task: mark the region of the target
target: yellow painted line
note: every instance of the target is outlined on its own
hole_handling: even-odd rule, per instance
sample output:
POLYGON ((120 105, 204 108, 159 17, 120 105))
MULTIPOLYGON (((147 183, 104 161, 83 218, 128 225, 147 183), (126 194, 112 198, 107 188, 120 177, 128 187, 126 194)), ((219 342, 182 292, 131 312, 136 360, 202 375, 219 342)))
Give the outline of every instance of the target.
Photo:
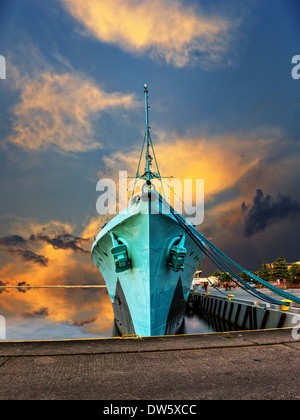
POLYGON ((109 340, 113 340, 117 339, 121 341, 122 337, 95 337, 93 338, 86 338, 66 339, 52 339, 32 340, 16 340, 14 341, 0 340, 0 346, 1 348, 1 343, 39 343, 46 342, 44 343, 50 342, 48 343, 55 342, 67 342, 80 341, 109 340))
MULTIPOLYGON (((246 330, 242 330, 232 331, 232 330, 220 332, 211 332, 188 334, 167 335, 153 336, 142 336, 130 337, 130 339, 164 338, 173 337, 188 337, 190 338, 194 336, 211 335, 229 334, 244 333, 259 332, 276 331, 291 330, 295 327, 285 327, 283 328, 272 328, 266 329, 246 330)), ((65 342, 84 341, 107 340, 123 340, 128 338, 123 336, 124 337, 94 337, 90 338, 58 339, 31 340, 18 340, 14 341, 0 340, 0 347, 2 343, 30 343, 53 342, 65 342)))
POLYGON ((158 338, 179 337, 188 337, 206 335, 207 335, 228 334, 254 332, 270 331, 277 330, 275 331, 287 330, 291 330, 295 327, 286 327, 282 328, 271 328, 267 329, 245 330, 233 330, 218 332, 205 332, 201 333, 185 334, 165 335, 155 336, 145 336, 139 338, 158 338))

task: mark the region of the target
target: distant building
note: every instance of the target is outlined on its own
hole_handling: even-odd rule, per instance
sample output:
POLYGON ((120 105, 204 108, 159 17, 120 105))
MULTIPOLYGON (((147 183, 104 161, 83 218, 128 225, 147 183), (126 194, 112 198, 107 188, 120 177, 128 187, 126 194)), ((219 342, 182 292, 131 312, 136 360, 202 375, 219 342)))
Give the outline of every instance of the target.
POLYGON ((205 284, 210 285, 211 283, 214 284, 218 284, 219 282, 218 278, 214 277, 215 276, 210 276, 207 278, 201 277, 202 273, 201 269, 194 274, 194 276, 192 284, 192 288, 199 286, 204 286, 205 284))
POLYGON ((199 270, 195 272, 193 280, 194 279, 195 280, 200 279, 202 274, 202 270, 199 270))

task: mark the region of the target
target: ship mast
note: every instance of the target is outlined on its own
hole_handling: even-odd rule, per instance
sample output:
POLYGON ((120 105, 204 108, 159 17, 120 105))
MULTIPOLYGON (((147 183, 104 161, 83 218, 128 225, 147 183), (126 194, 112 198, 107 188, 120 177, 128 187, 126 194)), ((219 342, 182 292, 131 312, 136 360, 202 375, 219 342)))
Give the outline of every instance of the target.
POLYGON ((146 151, 146 163, 145 172, 147 183, 148 184, 150 184, 151 174, 150 167, 152 162, 152 158, 149 152, 150 152, 150 143, 151 139, 150 135, 149 118, 149 114, 148 109, 149 111, 148 98, 148 85, 144 84, 145 104, 145 108, 146 128, 145 137, 147 146, 146 151))
POLYGON ((135 178, 135 181, 131 198, 133 196, 137 180, 138 179, 144 179, 150 189, 151 183, 151 179, 158 179, 161 183, 162 191, 164 196, 164 191, 162 183, 162 178, 173 178, 171 177, 161 177, 153 146, 150 133, 149 118, 149 110, 150 106, 148 104, 148 85, 144 83, 145 107, 145 123, 146 127, 144 139, 137 169, 135 177, 127 177, 130 178, 135 178), (145 147, 146 142, 146 162, 144 172, 141 176, 140 171, 141 160, 145 147), (156 168, 156 172, 153 171, 152 166, 152 162, 154 158, 156 168), (150 151, 152 154, 151 156, 150 151))
MULTIPOLYGON (((149 111, 150 106, 148 104, 148 85, 144 83, 145 105, 145 118, 146 128, 143 146, 141 153, 141 157, 143 152, 145 143, 146 141, 146 165, 144 174, 139 178, 145 179, 148 185, 152 184, 151 183, 151 179, 156 178, 161 181, 161 177, 158 166, 153 146, 150 133, 149 120, 149 111), (153 172, 152 167, 152 160, 154 159, 156 167, 157 172, 153 172), (152 156, 150 153, 151 150, 152 156)), ((137 171, 139 171, 139 166, 137 171)), ((139 165, 140 167, 140 162, 139 165)))

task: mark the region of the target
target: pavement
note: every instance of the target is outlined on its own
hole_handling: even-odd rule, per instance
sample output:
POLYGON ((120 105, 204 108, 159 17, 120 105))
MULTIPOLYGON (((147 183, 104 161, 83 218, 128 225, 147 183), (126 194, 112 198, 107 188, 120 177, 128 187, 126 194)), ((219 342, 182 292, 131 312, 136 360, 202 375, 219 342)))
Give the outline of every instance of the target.
POLYGON ((103 400, 107 401, 138 400, 200 401, 205 400, 300 400, 300 335, 297 329, 288 328, 279 330, 250 331, 188 335, 163 337, 94 339, 15 342, 0 342, 0 400, 103 400))

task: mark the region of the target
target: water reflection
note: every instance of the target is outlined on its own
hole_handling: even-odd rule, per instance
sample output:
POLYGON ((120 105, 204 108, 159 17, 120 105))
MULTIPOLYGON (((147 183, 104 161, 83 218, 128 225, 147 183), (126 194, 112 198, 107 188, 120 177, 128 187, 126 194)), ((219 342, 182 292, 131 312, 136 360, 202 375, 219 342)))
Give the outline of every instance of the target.
POLYGON ((87 338, 98 337, 107 337, 112 335, 113 317, 113 313, 110 300, 106 289, 84 288, 71 289, 65 288, 55 289, 30 289, 21 288, 17 289, 2 289, 0 296, 0 315, 4 316, 6 321, 6 340, 24 340, 57 339, 87 338))
MULTIPOLYGON (((111 303, 106 288, 39 288, 33 289, 25 288, 21 286, 15 289, 4 288, 0 290, 0 315, 5 316, 6 326, 6 340, 10 341, 23 340, 66 339, 72 339, 106 337, 112 337, 113 333, 114 316, 111 303)), ((219 331, 229 331, 234 328, 226 322, 210 316, 202 314, 195 305, 189 303, 185 316, 185 333, 192 334, 219 331)))
POLYGON ((186 309, 185 318, 186 329, 188 334, 198 333, 221 332, 232 331, 236 330, 235 326, 225 320, 216 317, 202 311, 199 306, 196 302, 189 302, 186 309))

